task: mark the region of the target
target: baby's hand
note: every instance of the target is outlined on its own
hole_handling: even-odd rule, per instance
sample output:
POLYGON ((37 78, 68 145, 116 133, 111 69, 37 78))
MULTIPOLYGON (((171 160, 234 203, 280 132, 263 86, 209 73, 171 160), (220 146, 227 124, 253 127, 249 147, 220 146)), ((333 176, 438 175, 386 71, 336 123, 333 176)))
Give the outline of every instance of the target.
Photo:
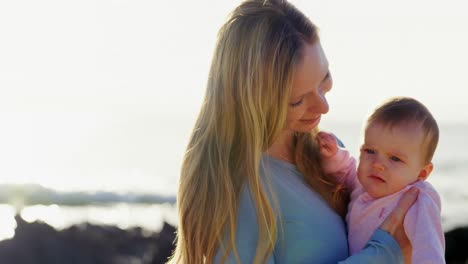
POLYGON ((322 157, 326 158, 330 158, 334 156, 337 152, 338 151, 338 147, 336 138, 332 134, 321 131, 317 134, 317 138, 320 149, 320 153, 322 157))

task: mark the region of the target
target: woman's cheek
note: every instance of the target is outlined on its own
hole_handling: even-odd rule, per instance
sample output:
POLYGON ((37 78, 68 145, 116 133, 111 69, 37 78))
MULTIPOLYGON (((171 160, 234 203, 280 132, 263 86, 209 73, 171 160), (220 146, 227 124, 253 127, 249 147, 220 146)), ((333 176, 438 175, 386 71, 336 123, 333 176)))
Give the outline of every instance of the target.
POLYGON ((290 110, 290 111, 287 116, 286 121, 286 129, 291 129, 293 128, 295 123, 299 120, 298 115, 299 117, 297 109, 295 110, 290 110))

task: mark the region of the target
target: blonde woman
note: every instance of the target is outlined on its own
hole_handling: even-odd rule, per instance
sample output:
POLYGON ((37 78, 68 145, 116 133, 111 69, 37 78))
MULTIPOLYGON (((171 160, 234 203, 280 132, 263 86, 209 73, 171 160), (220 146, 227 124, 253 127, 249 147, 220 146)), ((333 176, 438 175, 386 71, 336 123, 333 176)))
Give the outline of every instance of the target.
POLYGON ((287 1, 275 0, 250 0, 242 3, 232 12, 219 32, 208 81, 205 98, 183 160, 178 197, 179 222, 176 249, 171 261, 175 263, 395 263, 403 261, 403 253, 411 249, 402 227, 403 217, 418 195, 410 190, 394 211, 374 234, 362 251, 349 258, 344 220, 348 195, 344 188, 320 170, 319 149, 316 142, 317 127, 323 114, 327 113, 329 108, 325 95, 333 87, 327 60, 320 44, 316 28, 303 14, 287 1))

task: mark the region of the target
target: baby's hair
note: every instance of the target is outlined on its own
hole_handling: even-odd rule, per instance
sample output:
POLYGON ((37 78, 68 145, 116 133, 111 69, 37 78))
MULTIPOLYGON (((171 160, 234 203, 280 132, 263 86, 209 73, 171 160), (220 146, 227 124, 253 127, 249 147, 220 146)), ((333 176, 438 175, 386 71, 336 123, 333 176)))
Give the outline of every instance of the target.
POLYGON ((389 99, 375 109, 368 119, 366 125, 366 127, 373 123, 382 124, 391 128, 402 125, 413 124, 420 125, 425 135, 423 142, 425 149, 424 161, 427 163, 431 162, 438 143, 439 135, 439 129, 436 121, 428 109, 421 103, 413 98, 405 97, 395 97, 389 99))

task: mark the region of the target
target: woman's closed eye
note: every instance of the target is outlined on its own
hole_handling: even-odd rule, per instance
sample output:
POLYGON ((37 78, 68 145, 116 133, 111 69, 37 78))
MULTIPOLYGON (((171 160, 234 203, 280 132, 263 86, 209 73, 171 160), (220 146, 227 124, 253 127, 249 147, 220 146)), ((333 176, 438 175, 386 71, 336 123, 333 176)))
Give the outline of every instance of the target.
POLYGON ((301 99, 295 102, 290 103, 289 105, 294 108, 294 107, 298 107, 299 106, 303 103, 304 99, 303 96, 301 99))

